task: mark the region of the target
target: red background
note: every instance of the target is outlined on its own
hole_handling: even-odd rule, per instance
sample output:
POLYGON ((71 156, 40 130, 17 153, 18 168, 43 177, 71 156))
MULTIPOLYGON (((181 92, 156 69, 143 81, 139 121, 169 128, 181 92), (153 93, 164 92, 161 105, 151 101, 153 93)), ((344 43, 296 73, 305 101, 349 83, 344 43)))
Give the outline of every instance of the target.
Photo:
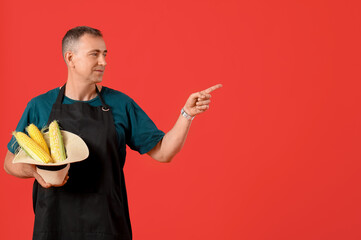
MULTIPOLYGON (((361 239, 361 203, 360 183, 361 133, 360 90, 361 22, 359 1, 289 1, 285 0, 231 1, 190 0, 180 1, 163 0, 141 1, 0 1, 0 55, 1 158, 5 157, 7 143, 28 101, 39 94, 64 84, 68 73, 61 55, 61 40, 67 30, 78 25, 88 25, 102 30, 108 49, 108 65, 103 80, 104 85, 123 91, 135 99, 161 129, 167 131, 171 129, 189 95, 218 83, 225 86, 213 93, 211 109, 194 120, 185 146, 170 164, 163 164, 129 150, 125 169, 134 239, 228 239, 232 240, 285 239, 361 239)), ((17 179, 0 170, 0 239, 31 239, 33 222, 31 195, 32 180, 17 179)))

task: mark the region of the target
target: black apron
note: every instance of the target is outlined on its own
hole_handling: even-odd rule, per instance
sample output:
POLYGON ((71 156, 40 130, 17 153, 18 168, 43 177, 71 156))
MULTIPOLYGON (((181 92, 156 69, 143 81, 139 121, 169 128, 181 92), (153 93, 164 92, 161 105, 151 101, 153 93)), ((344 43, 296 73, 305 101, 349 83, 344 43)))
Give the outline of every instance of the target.
POLYGON ((132 239, 132 235, 123 170, 124 162, 120 160, 117 141, 117 135, 111 109, 105 103, 96 86, 96 90, 103 106, 95 107, 79 101, 72 104, 62 104, 65 91, 65 84, 60 90, 55 103, 52 108, 48 123, 54 120, 58 120, 61 129, 77 134, 85 141, 89 149, 89 157, 84 161, 71 164, 69 171, 69 180, 64 186, 45 189, 35 181, 33 189, 33 199, 35 218, 33 240, 126 240, 132 239))

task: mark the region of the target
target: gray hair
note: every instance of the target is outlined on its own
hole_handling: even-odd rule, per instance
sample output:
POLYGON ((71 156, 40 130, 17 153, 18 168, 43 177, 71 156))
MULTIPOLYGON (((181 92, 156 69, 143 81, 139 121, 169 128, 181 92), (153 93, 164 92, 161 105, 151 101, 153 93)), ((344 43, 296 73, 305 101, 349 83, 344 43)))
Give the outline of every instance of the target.
POLYGON ((103 36, 100 30, 86 26, 78 26, 76 27, 71 29, 67 31, 67 32, 62 40, 62 52, 63 58, 65 53, 65 52, 71 50, 71 51, 75 51, 74 47, 80 38, 81 37, 86 34, 89 34, 96 37, 103 37, 103 36))

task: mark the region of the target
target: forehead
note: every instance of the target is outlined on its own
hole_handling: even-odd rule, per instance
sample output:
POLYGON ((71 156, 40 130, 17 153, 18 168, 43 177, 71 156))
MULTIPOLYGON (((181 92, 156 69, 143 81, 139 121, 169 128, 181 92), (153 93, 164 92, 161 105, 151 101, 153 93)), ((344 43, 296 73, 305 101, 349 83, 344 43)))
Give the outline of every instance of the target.
POLYGON ((85 34, 79 39, 78 44, 78 50, 88 51, 90 50, 97 49, 102 51, 106 50, 106 46, 104 41, 102 37, 94 36, 93 36, 89 34, 85 34))

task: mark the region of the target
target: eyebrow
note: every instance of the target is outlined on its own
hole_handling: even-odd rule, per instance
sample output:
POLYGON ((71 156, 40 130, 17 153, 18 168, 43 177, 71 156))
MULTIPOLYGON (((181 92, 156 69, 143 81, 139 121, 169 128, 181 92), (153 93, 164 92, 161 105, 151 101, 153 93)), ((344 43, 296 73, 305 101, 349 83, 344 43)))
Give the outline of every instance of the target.
MULTIPOLYGON (((94 52, 98 52, 98 53, 102 51, 98 49, 92 49, 94 50, 91 50, 87 53, 94 52)), ((104 53, 107 53, 107 50, 104 50, 104 53)))

